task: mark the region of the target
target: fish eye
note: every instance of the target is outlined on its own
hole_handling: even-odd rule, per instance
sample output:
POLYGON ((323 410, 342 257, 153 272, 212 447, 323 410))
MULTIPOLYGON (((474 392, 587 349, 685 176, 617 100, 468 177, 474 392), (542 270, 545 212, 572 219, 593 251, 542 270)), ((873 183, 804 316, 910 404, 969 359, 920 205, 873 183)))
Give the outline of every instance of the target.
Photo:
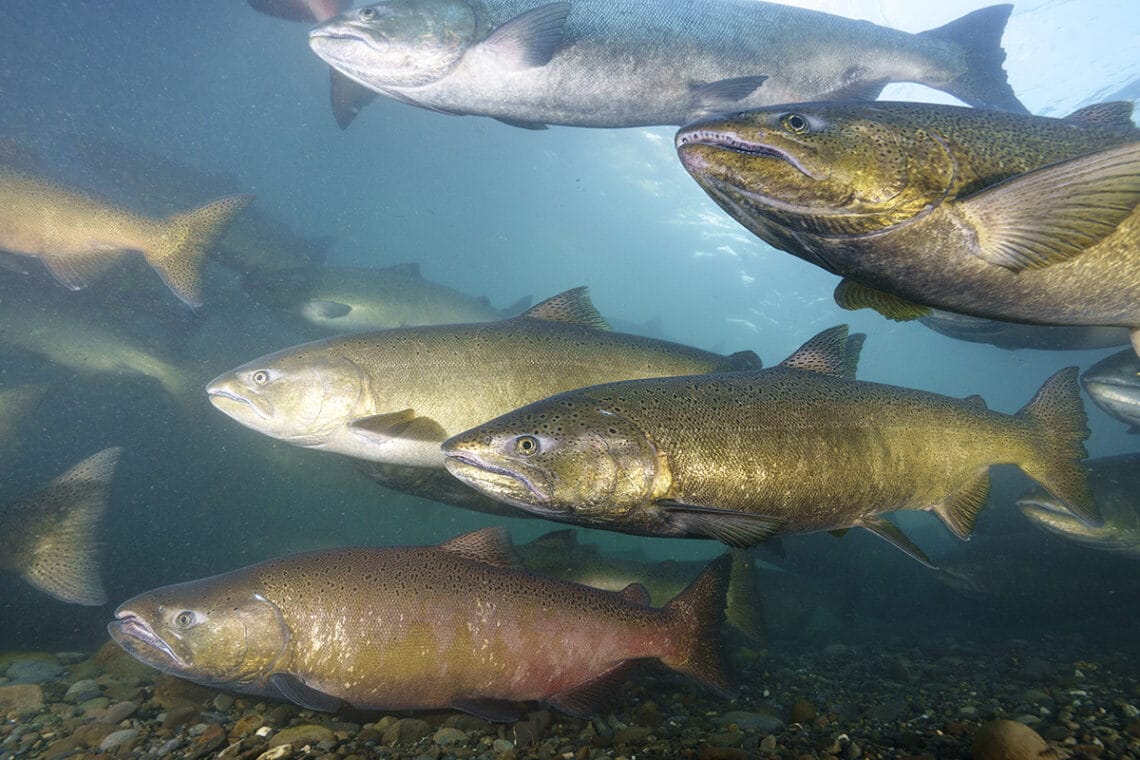
POLYGON ((780 117, 780 122, 784 129, 794 134, 802 134, 807 132, 809 127, 808 120, 802 115, 795 113, 786 113, 780 117))
POLYGON ((529 457, 540 452, 540 446, 539 442, 536 437, 528 435, 524 435, 516 438, 514 444, 515 452, 520 455, 529 457))
POLYGON ((263 370, 258 370, 253 373, 251 377, 252 381, 257 385, 264 385, 268 383, 270 379, 269 371, 263 370))
POLYGON ((366 22, 370 22, 375 20, 377 15, 376 10, 370 7, 366 7, 359 10, 358 15, 359 20, 366 22))
POLYGON ((198 621, 198 617, 196 613, 190 610, 183 610, 175 617, 174 621, 177 627, 184 629, 192 628, 198 621))

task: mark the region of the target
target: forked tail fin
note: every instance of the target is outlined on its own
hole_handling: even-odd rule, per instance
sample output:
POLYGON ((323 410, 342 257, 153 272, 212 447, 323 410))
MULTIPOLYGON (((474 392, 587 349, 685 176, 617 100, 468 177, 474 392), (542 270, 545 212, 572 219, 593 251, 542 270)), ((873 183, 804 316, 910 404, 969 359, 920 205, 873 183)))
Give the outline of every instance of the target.
POLYGON ((217 200, 192 211, 174 216, 164 222, 155 242, 143 253, 148 263, 178 297, 193 309, 202 305, 202 275, 206 253, 213 248, 235 218, 252 200, 252 195, 236 195, 217 200))
POLYGON ((99 575, 97 534, 106 506, 108 487, 122 448, 112 447, 101 451, 77 464, 51 482, 48 486, 15 508, 44 515, 39 523, 42 527, 19 554, 21 576, 36 588, 64 602, 86 605, 101 605, 107 600, 99 575))
POLYGON ((1101 520, 1089 487, 1087 473, 1080 461, 1088 456, 1084 443, 1090 433, 1087 424, 1087 417, 1079 394, 1078 367, 1067 367, 1056 373, 1045 382, 1030 402, 1017 413, 1017 417, 1033 423, 1037 456, 1030 461, 1018 463, 1024 471, 1056 497, 1075 514, 1088 523, 1099 524, 1101 520))
POLYGON ((731 557, 726 554, 713 561, 687 588, 667 603, 664 608, 668 628, 673 632, 675 645, 673 654, 661 659, 666 666, 690 676, 722 695, 730 695, 722 647, 722 630, 725 619, 726 594, 731 572, 731 557))
POLYGON ((921 35, 950 43, 962 52, 966 70, 956 79, 941 89, 972 106, 1018 113, 1029 113, 1017 98, 1009 84, 1003 65, 1006 54, 1000 42, 1013 6, 1008 3, 981 8, 938 28, 922 32, 921 35))

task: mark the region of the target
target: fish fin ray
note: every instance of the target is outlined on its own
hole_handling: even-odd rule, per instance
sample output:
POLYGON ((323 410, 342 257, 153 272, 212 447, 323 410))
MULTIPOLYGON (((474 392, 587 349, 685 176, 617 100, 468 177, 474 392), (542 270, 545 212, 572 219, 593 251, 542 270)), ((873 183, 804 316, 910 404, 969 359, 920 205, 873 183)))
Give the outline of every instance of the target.
POLYGON ((626 661, 617 664, 596 676, 567 690, 546 698, 545 701, 560 711, 577 718, 586 719, 598 714, 603 706, 613 702, 618 689, 626 682, 637 665, 636 661, 626 661))
POLYGON ((439 549, 467 559, 499 567, 522 567, 514 551, 509 534, 505 528, 498 526, 469 532, 456 537, 438 545, 439 549))
POLYGON ((1024 472, 1040 484, 1070 510, 1089 525, 1099 525, 1103 522, 1091 493, 1087 472, 1081 462, 1088 455, 1084 444, 1090 433, 1078 383, 1079 371, 1078 367, 1067 367, 1057 372, 1046 381, 1033 397, 1015 416, 1034 425, 1031 434, 1037 455, 1029 460, 1017 463, 1024 472))
POLYGON ((42 257, 43 263, 53 277, 61 284, 71 290, 81 290, 99 277, 119 260, 126 251, 101 248, 79 254, 63 255, 46 255, 42 257))
POLYGON ((722 631, 726 618, 726 598, 731 577, 731 558, 725 554, 712 561, 689 586, 668 602, 663 609, 676 642, 675 652, 660 658, 661 662, 668 667, 694 678, 719 695, 728 697, 732 696, 726 672, 726 664, 723 648, 722 631))
POLYGON ((481 43, 484 48, 490 50, 503 66, 518 70, 540 67, 546 65, 566 40, 566 22, 571 9, 571 2, 554 2, 531 9, 505 22, 494 30, 481 43))
POLYGON ((756 570, 747 550, 731 549, 729 553, 730 559, 730 575, 726 592, 725 615, 727 623, 755 643, 762 644, 768 639, 762 600, 760 596, 756 570))
MULTIPOLYGON (((942 503, 934 507, 933 511, 958 538, 965 540, 969 538, 979 513, 985 505, 989 496, 990 478, 988 467, 953 493, 942 503)), ((984 405, 979 397, 969 397, 978 399, 984 405)))
POLYGON ((911 302, 896 295, 844 278, 837 286, 834 292, 834 300, 841 308, 852 311, 865 308, 869 308, 894 321, 907 321, 929 316, 932 312, 930 307, 911 302))
POLYGON ((1140 201, 1140 141, 1054 164, 1012 177, 954 202, 964 221, 977 235, 971 251, 984 261, 1015 271, 1044 267, 1071 259, 1114 233, 1120 224, 1134 213, 1140 201))
POLYGON ((845 364, 843 376, 852 379, 856 379, 859 361, 864 344, 867 337, 865 333, 855 333, 848 336, 845 347, 845 364))
POLYGON ((336 123, 341 130, 346 130, 362 109, 370 103, 377 97, 378 93, 351 79, 334 68, 330 67, 330 104, 336 123))
POLYGON ((342 704, 342 700, 313 688, 307 685, 296 676, 290 673, 278 672, 269 676, 268 681, 286 700, 310 710, 322 712, 336 712, 342 704))
POLYGON ((778 365, 781 367, 840 377, 847 377, 852 368, 848 364, 847 356, 848 336, 848 325, 837 325, 815 335, 778 365))
POLYGON ((106 596, 99 575, 97 533, 105 511, 109 485, 122 449, 113 447, 101 451, 76 464, 39 492, 13 508, 24 510, 54 514, 55 518, 47 528, 35 536, 27 552, 17 552, 17 556, 27 556, 20 573, 25 580, 38 589, 64 602, 94 606, 106 603, 106 596))
POLYGON ((687 504, 670 500, 664 500, 656 503, 666 514, 669 522, 686 534, 705 536, 716 539, 730 546, 744 548, 760 543, 778 531, 786 522, 782 519, 744 512, 687 504))
POLYGON ((965 70, 959 77, 940 89, 972 106, 1026 114, 1030 113, 1017 98, 1008 82, 1008 76, 1003 66, 1006 54, 1000 43, 1013 6, 1009 3, 980 8, 940 27, 922 32, 918 35, 948 43, 962 54, 965 64, 965 70))
POLYGON ((695 108, 716 109, 720 107, 729 107, 733 104, 750 96, 769 78, 765 75, 729 78, 705 83, 689 85, 695 108))
POLYGON ((431 418, 416 415, 414 410, 407 409, 397 412, 374 415, 355 419, 348 423, 350 428, 369 437, 373 436, 425 442, 442 441, 449 437, 447 433, 438 422, 431 418))
POLYGON ((635 604, 646 606, 650 606, 651 602, 650 594, 644 585, 638 582, 632 582, 623 589, 616 593, 624 599, 635 604))
POLYGON ((560 293, 539 303, 520 314, 516 319, 533 319, 570 324, 596 329, 609 330, 610 326, 598 311, 590 299, 587 287, 581 286, 560 293))
POLYGON ((213 249, 233 221, 253 201, 253 196, 247 194, 231 196, 214 201, 189 212, 173 216, 162 224, 151 245, 142 251, 147 262, 159 275, 167 286, 188 306, 195 308, 202 305, 202 276, 207 252, 213 249))
POLYGON ((455 709, 491 722, 504 723, 516 721, 520 718, 521 712, 515 703, 509 701, 489 698, 457 698, 451 702, 450 706, 455 709))
POLYGON ((1132 101, 1110 101, 1090 105, 1079 109, 1064 117, 1063 120, 1084 125, 1133 130, 1136 127, 1132 120, 1134 105, 1132 101))
POLYGON ((859 520, 858 525, 886 541, 930 569, 937 570, 938 568, 921 549, 896 526, 885 518, 870 515, 859 520))

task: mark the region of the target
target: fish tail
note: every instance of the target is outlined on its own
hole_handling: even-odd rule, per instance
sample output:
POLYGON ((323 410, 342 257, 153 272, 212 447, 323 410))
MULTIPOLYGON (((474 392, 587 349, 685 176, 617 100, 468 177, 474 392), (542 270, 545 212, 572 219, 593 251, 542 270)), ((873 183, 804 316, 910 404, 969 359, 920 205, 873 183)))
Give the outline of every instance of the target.
POLYGON ((748 551, 743 549, 730 549, 731 565, 725 609, 728 624, 747 637, 755 644, 762 645, 767 641, 767 633, 762 602, 759 593, 755 569, 748 551))
POLYGON ((19 570, 23 578, 36 588, 64 602, 86 605, 101 605, 107 600, 99 575, 97 533, 105 510, 109 484, 122 449, 113 447, 103 450, 80 462, 58 477, 42 490, 19 505, 18 510, 47 514, 51 518, 24 551, 19 552, 19 570))
POLYGON ((171 217, 164 224, 154 244, 144 251, 145 259, 175 294, 188 305, 195 308, 202 305, 201 283, 206 253, 214 246, 233 220, 252 200, 252 195, 236 195, 217 200, 192 211, 171 217))
POLYGON ((725 605, 731 570, 732 559, 726 554, 713 561, 687 588, 667 603, 664 609, 668 626, 673 633, 675 646, 670 654, 660 659, 666 666, 690 676, 717 692, 726 696, 730 694, 722 648, 722 630, 725 619, 725 605))
POLYGON ((1000 43, 1013 6, 1009 3, 982 8, 967 14, 941 27, 924 32, 920 35, 949 43, 962 52, 966 69, 958 78, 939 88, 972 106, 1018 113, 1029 113, 1011 89, 1003 65, 1006 54, 1000 43))
POLYGON ((1084 444, 1090 433, 1087 424, 1087 417, 1079 394, 1078 367, 1067 367, 1057 372, 1045 382, 1033 398, 1015 416, 1032 424, 1033 446, 1036 454, 1020 464, 1022 469, 1057 498, 1076 515, 1089 523, 1097 523, 1101 521, 1089 487, 1088 476, 1080 461, 1088 456, 1084 444))

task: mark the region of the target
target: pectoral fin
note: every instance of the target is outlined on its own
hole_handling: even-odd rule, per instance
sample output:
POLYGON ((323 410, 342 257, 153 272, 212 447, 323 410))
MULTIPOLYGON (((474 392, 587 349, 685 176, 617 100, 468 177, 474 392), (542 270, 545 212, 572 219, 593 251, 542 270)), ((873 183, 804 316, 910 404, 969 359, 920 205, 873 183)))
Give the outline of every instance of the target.
POLYGON ((428 417, 416 416, 414 410, 408 409, 397 412, 366 417, 355 419, 348 424, 350 428, 369 437, 375 437, 429 442, 446 440, 448 434, 439 423, 428 417))
POLYGON ((938 568, 917 545, 904 535, 898 527, 884 518, 871 516, 861 519, 858 524, 862 527, 878 536, 929 568, 937 571, 938 568))
POLYGON ((284 698, 305 708, 321 712, 334 712, 338 710, 342 700, 308 686, 293 674, 287 673, 275 673, 268 678, 271 685, 279 691, 284 698))
POLYGON ((1015 271, 1048 266, 1071 259, 1111 235, 1123 221, 1135 212, 1140 199, 1140 141, 1055 164, 1013 177, 953 203, 976 236, 970 252, 986 261, 1015 271))
POLYGON ((725 79, 692 86, 691 90, 694 104, 697 108, 712 108, 728 106, 749 96, 759 88, 768 77, 762 76, 748 76, 725 79))
POLYGON ((669 500, 656 502, 665 514, 670 525, 678 529, 678 533, 713 538, 733 547, 744 548, 760 543, 777 532, 786 523, 783 519, 750 513, 686 504, 669 500))
POLYGON ((841 308, 854 311, 865 308, 869 308, 894 321, 907 321, 929 316, 932 311, 930 307, 911 302, 896 295, 867 286, 848 279, 843 279, 834 291, 834 299, 841 308))
POLYGON ((571 9, 570 2, 555 2, 532 9, 513 18, 496 28, 482 43, 483 47, 492 52, 499 63, 506 68, 522 70, 546 65, 565 40, 566 21, 571 9))

